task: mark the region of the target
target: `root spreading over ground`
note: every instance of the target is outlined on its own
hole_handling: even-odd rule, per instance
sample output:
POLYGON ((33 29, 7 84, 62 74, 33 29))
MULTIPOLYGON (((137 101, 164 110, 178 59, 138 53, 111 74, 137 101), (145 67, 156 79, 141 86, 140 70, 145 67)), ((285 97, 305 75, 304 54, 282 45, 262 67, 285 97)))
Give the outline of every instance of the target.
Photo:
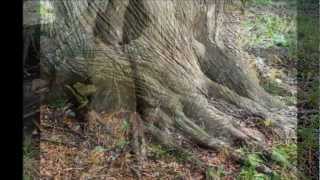
MULTIPOLYGON (((78 88, 72 92, 78 104, 86 102, 80 109, 85 121, 95 134, 103 135, 96 146, 104 146, 105 141, 108 148, 129 146, 134 153, 139 166, 128 168, 139 177, 143 176, 143 162, 148 161, 148 148, 154 141, 181 154, 188 153, 188 161, 200 169, 209 169, 210 164, 192 153, 192 147, 200 147, 212 150, 217 154, 222 153, 230 159, 241 164, 246 161, 236 149, 243 146, 262 152, 262 156, 267 159, 283 162, 273 154, 269 143, 276 138, 283 140, 294 138, 295 118, 286 114, 286 105, 266 92, 259 84, 257 74, 248 61, 248 55, 242 50, 238 40, 241 35, 240 23, 242 15, 237 3, 230 4, 226 1, 166 0, 111 0, 106 3, 99 4, 94 1, 53 1, 57 21, 43 26, 46 35, 42 40, 43 45, 42 52, 44 56, 42 62, 43 72, 48 77, 53 89, 56 84, 69 84, 80 82, 94 85, 95 89, 89 101, 84 101, 78 88), (121 112, 117 121, 104 117, 104 114, 111 114, 115 112, 121 112), (103 128, 91 128, 97 124, 103 124, 103 128)), ((255 168, 264 173, 273 173, 268 165, 262 164, 255 168)), ((106 161, 103 156, 109 151, 98 150, 96 159, 106 161)), ((80 136, 85 136, 84 132, 79 132, 80 136)), ((84 137, 89 141, 91 137, 84 137)), ((206 172, 209 177, 211 172, 206 172)), ((178 164, 175 168, 181 168, 178 164)))

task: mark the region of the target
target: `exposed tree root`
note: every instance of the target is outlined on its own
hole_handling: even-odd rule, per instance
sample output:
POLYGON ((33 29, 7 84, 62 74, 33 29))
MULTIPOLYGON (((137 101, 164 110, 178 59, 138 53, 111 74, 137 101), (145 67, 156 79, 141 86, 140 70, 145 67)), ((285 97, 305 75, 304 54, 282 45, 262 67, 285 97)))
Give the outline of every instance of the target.
MULTIPOLYGON (((195 156, 196 155, 190 154, 189 152, 179 145, 179 141, 173 138, 168 134, 160 130, 156 127, 149 126, 148 128, 148 132, 155 138, 156 138, 159 143, 167 147, 173 148, 182 153, 189 153, 189 160, 188 163, 191 163, 196 167, 204 171, 210 170, 211 167, 209 166, 204 162, 195 156)), ((205 141, 201 139, 201 140, 195 138, 199 145, 218 151, 221 151, 226 152, 230 159, 240 164, 244 164, 246 160, 245 158, 235 151, 235 149, 224 143, 216 139, 212 138, 205 141)), ((267 174, 272 174, 272 172, 271 168, 266 165, 262 164, 258 166, 257 165, 256 170, 259 172, 267 174)), ((210 177, 210 174, 205 174, 210 177)))
MULTIPOLYGON (((201 146, 219 151, 227 151, 230 158, 240 163, 246 160, 235 151, 236 146, 244 145, 261 151, 268 159, 272 159, 272 154, 265 140, 245 131, 242 122, 249 117, 256 117, 255 122, 250 122, 257 127, 272 130, 283 139, 289 138, 289 132, 294 130, 295 122, 278 113, 284 106, 260 87, 255 73, 247 67, 247 61, 242 59, 240 49, 235 45, 236 38, 233 25, 227 22, 230 12, 224 12, 224 1, 200 1, 190 0, 186 1, 174 0, 170 1, 160 0, 141 0, 137 1, 129 0, 123 1, 111 0, 106 9, 95 14, 98 18, 91 21, 78 20, 79 24, 85 25, 84 32, 93 39, 82 39, 99 51, 89 58, 66 58, 62 63, 64 70, 81 77, 85 77, 97 86, 98 91, 90 103, 93 109, 109 111, 124 109, 132 113, 130 120, 132 147, 140 162, 145 158, 145 133, 149 133, 163 145, 185 152, 181 145, 181 139, 185 139, 201 146), (269 127, 259 125, 259 121, 267 121, 273 124, 269 127)), ((266 173, 270 173, 270 168, 263 165, 256 170, 266 173)), ((192 157, 192 162, 201 167, 207 167, 204 163, 192 157)), ((65 17, 61 19, 74 20, 73 17, 65 17)), ((258 132, 262 137, 264 132, 258 132)))
POLYGON ((131 115, 130 124, 131 122, 131 136, 132 146, 133 150, 137 157, 139 163, 141 163, 146 157, 146 144, 144 134, 144 130, 143 123, 140 117, 137 113, 135 113, 131 115))

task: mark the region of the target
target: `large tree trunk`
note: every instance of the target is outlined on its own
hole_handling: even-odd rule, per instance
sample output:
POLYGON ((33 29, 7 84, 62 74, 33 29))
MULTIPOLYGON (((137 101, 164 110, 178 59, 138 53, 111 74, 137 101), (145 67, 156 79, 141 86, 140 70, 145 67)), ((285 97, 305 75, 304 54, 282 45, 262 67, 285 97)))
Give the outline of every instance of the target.
POLYGON ((57 79, 69 82, 89 79, 98 89, 91 102, 91 106, 97 111, 113 111, 124 110, 138 113, 142 120, 144 129, 164 144, 173 146, 184 138, 206 147, 217 149, 235 146, 237 141, 265 148, 265 143, 263 138, 263 131, 253 136, 240 123, 244 121, 252 121, 247 123, 259 125, 259 120, 271 120, 274 126, 273 130, 281 135, 288 135, 296 123, 275 112, 284 106, 261 88, 255 73, 247 61, 245 54, 237 43, 239 36, 240 11, 227 11, 226 3, 222 0, 110 0, 100 4, 95 1, 55 1, 56 21, 44 27, 45 31, 50 32, 43 40, 43 44, 56 44, 57 50, 49 52, 49 48, 43 46, 44 59, 42 61, 45 72, 49 73, 48 67, 54 67, 57 79))

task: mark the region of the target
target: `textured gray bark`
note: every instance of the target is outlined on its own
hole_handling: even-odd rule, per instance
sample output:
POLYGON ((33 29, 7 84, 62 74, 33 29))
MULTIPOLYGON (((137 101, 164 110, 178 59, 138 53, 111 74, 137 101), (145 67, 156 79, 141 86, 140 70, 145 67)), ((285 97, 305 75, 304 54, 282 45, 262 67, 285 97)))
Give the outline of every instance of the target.
MULTIPOLYGON (((181 141, 180 136, 189 139, 198 144, 208 147, 218 149, 234 146, 235 142, 239 141, 264 148, 265 140, 256 138, 244 131, 240 123, 249 116, 258 117, 262 120, 271 120, 277 133, 283 135, 293 130, 295 123, 272 111, 285 107, 260 87, 255 72, 251 69, 237 42, 241 17, 238 11, 228 11, 224 1, 207 0, 111 0, 98 5, 96 1, 54 1, 56 21, 43 28, 47 35, 42 39, 43 46, 42 51, 44 56, 42 62, 44 73, 54 72, 57 81, 68 83, 87 80, 96 85, 98 89, 91 102, 91 106, 98 111, 113 111, 124 110, 134 112, 138 112, 146 129, 166 145, 181 141)), ((263 132, 258 134, 263 138, 263 132)))

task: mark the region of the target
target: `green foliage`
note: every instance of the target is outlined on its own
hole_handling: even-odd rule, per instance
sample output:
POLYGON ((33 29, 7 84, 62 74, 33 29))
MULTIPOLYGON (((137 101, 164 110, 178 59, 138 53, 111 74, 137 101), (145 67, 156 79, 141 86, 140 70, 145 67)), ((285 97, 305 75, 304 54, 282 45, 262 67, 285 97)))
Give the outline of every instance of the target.
POLYGON ((263 161, 258 154, 254 153, 253 153, 251 154, 250 154, 247 156, 246 165, 252 167, 256 167, 261 164, 263 163, 263 161))
POLYGON ((247 150, 249 149, 243 148, 241 149, 239 149, 239 151, 242 155, 246 156, 246 160, 243 168, 242 168, 240 173, 237 178, 239 180, 264 180, 268 178, 268 176, 263 174, 256 171, 256 167, 264 163, 263 159, 261 159, 260 154, 256 152, 251 152, 247 150))
POLYGON ((183 163, 189 161, 192 155, 191 154, 187 152, 183 152, 176 150, 172 151, 171 150, 171 155, 173 155, 176 159, 178 162, 183 163))
POLYGON ((192 156, 193 155, 187 152, 182 152, 178 150, 173 148, 168 148, 157 144, 153 144, 149 146, 149 150, 151 151, 153 157, 157 159, 166 158, 175 158, 177 162, 181 162, 181 163, 189 161, 192 156))
POLYGON ((236 178, 239 180, 262 180, 271 179, 269 178, 268 177, 268 176, 261 173, 259 173, 252 167, 246 167, 242 169, 238 177, 236 178))
POLYGON ((23 175, 23 180, 33 180, 32 177, 31 177, 27 175, 23 175))
POLYGON ((37 176, 36 172, 38 164, 36 162, 38 161, 35 159, 38 154, 39 150, 35 148, 35 145, 34 145, 31 137, 25 137, 23 143, 23 180, 31 180, 36 178, 33 178, 37 176))
POLYGON ((43 4, 40 4, 39 8, 39 12, 40 16, 47 16, 51 14, 49 13, 52 13, 50 8, 47 6, 43 4))
POLYGON ((124 147, 128 145, 130 142, 124 139, 120 139, 116 144, 116 146, 115 144, 116 148, 120 149, 124 149, 124 147))
POLYGON ((311 92, 308 93, 309 97, 308 95, 308 100, 311 106, 312 105, 313 107, 317 107, 318 106, 318 102, 320 98, 320 92, 319 83, 315 83, 317 82, 315 80, 313 84, 312 83, 312 88, 310 88, 311 92))
MULTIPOLYGON (((252 6, 253 5, 264 7, 267 6, 271 6, 280 1, 278 0, 241 0, 242 3, 242 1, 248 4, 249 2, 252 6)), ((296 7, 297 3, 297 0, 281 0, 282 2, 286 1, 285 2, 288 6, 289 7, 296 7)))
POLYGON ((312 127, 310 128, 302 128, 302 127, 298 129, 298 132, 301 137, 303 137, 304 141, 302 142, 303 144, 303 146, 314 149, 314 148, 318 148, 316 147, 318 146, 316 142, 317 142, 316 139, 315 134, 316 129, 312 127))
POLYGON ((267 5, 271 5, 273 1, 271 0, 241 0, 241 2, 243 6, 243 7, 247 7, 245 6, 249 4, 251 5, 255 5, 260 6, 264 5, 263 6, 267 5))
POLYGON ((253 47, 271 48, 276 47, 288 48, 289 58, 292 59, 296 59, 297 55, 297 51, 296 20, 292 17, 280 17, 276 15, 266 14, 260 14, 262 15, 257 15, 252 19, 244 21, 243 25, 248 36, 243 39, 245 40, 244 44, 253 47))
POLYGON ((222 176, 223 178, 224 174, 224 170, 223 166, 219 166, 218 168, 213 168, 211 167, 207 168, 206 173, 206 180, 212 180, 221 179, 222 176))
POLYGON ((272 0, 252 0, 252 3, 259 5, 270 5, 272 2, 272 0))
POLYGON ((282 164, 283 165, 287 165, 288 163, 293 164, 295 164, 297 160, 297 145, 293 143, 288 143, 290 144, 281 144, 274 147, 272 152, 273 160, 274 160, 282 164))
POLYGON ((157 159, 162 158, 168 156, 169 156, 169 154, 167 150, 168 149, 163 148, 161 145, 157 145, 153 144, 151 145, 150 145, 149 149, 150 149, 153 155, 153 157, 155 157, 157 159))
POLYGON ((225 170, 224 165, 219 165, 219 166, 215 168, 213 172, 214 172, 215 176, 220 178, 225 176, 225 170))
POLYGON ((262 83, 262 87, 269 93, 271 94, 284 96, 289 95, 286 89, 282 88, 279 83, 274 80, 269 80, 267 81, 262 83))
POLYGON ((307 126, 309 127, 299 127, 298 130, 298 136, 302 137, 303 138, 303 142, 301 142, 300 146, 306 147, 306 149, 310 148, 313 149, 317 149, 318 147, 317 132, 320 126, 320 115, 318 114, 316 114, 309 117, 310 119, 310 123, 312 123, 307 126))
MULTIPOLYGON (((307 16, 299 15, 297 18, 299 28, 298 30, 301 35, 300 34, 301 39, 298 40, 303 44, 303 48, 308 50, 317 52, 319 51, 318 48, 317 43, 318 43, 320 38, 318 32, 319 34, 319 32, 318 28, 315 28, 315 25, 318 24, 318 18, 313 17, 311 16, 307 16)), ((305 55, 309 55, 307 54, 302 54, 305 55)))
POLYGON ((100 146, 96 146, 94 149, 95 152, 104 152, 108 150, 108 149, 103 148, 105 147, 100 146))
POLYGON ((29 138, 25 138, 23 144, 23 153, 24 157, 29 158, 29 157, 33 157, 33 156, 35 153, 36 152, 33 146, 31 137, 27 137, 29 138))
POLYGON ((272 153, 272 158, 271 156, 272 160, 273 160, 278 163, 282 165, 287 165, 288 163, 287 159, 286 159, 282 153, 276 150, 273 150, 272 153))
POLYGON ((280 144, 273 147, 272 152, 272 159, 279 165, 274 174, 272 178, 273 179, 277 180, 284 179, 297 179, 297 174, 295 174, 291 171, 288 169, 288 165, 292 165, 295 166, 297 162, 297 145, 294 143, 290 143, 286 144, 280 144))
MULTIPOLYGON (((265 159, 264 160, 259 152, 254 152, 250 151, 246 148, 242 148, 237 151, 241 154, 241 155, 246 157, 246 159, 245 163, 240 172, 237 178, 239 180, 266 180, 291 179, 295 179, 296 175, 292 174, 287 168, 289 163, 290 164, 295 164, 297 160, 297 145, 293 143, 288 143, 290 144, 281 144, 277 145, 272 148, 272 160, 278 164, 276 169, 272 169, 274 171, 272 175, 268 175, 260 173, 256 171, 256 167, 260 165, 265 164, 267 163, 265 159)), ((273 167, 276 166, 275 164, 273 167)))
POLYGON ((122 124, 121 130, 124 132, 128 132, 130 128, 130 123, 126 120, 124 120, 122 124))
POLYGON ((51 108, 61 108, 65 106, 67 102, 68 101, 64 98, 57 98, 53 100, 48 103, 48 106, 51 108))

